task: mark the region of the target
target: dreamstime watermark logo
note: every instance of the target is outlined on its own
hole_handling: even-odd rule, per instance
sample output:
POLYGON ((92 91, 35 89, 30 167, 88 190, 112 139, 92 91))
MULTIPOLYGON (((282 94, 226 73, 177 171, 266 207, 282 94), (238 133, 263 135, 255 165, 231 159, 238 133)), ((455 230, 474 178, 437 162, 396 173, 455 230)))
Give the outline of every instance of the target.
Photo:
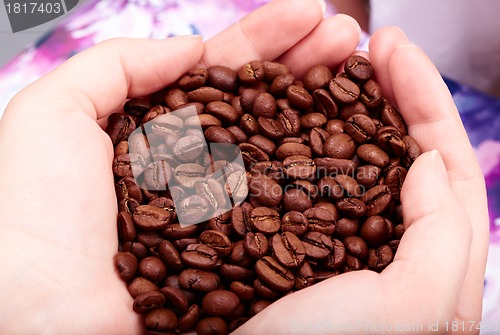
POLYGON ((42 24, 50 21, 65 14, 75 7, 78 4, 79 0, 4 0, 4 4, 10 24, 13 33, 25 30, 42 24))

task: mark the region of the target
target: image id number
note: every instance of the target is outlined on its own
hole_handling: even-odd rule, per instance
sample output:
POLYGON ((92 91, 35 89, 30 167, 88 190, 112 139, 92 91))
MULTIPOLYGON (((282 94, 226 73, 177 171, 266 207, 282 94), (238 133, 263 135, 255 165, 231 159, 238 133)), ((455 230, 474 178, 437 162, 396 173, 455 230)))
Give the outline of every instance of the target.
POLYGON ((37 2, 21 3, 16 2, 12 3, 6 3, 7 14, 33 14, 37 13, 44 14, 42 13, 49 14, 58 14, 62 12, 61 2, 53 2, 55 3, 47 2, 37 2))

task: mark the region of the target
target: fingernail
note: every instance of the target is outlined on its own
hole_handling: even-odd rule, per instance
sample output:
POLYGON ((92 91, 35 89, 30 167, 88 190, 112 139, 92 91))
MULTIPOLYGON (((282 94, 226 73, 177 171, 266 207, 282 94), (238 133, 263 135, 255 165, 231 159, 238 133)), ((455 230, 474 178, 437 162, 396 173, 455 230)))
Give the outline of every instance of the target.
POLYGON ((439 151, 435 149, 431 151, 431 160, 433 165, 433 169, 435 173, 438 180, 447 184, 449 183, 448 176, 448 175, 445 164, 439 151))
POLYGON ((326 11, 326 4, 324 0, 318 0, 319 3, 322 10, 323 15, 326 11))
POLYGON ((199 39, 201 40, 203 38, 202 35, 197 34, 193 34, 191 35, 178 35, 170 37, 167 38, 170 39, 187 39, 185 40, 194 39, 199 39))

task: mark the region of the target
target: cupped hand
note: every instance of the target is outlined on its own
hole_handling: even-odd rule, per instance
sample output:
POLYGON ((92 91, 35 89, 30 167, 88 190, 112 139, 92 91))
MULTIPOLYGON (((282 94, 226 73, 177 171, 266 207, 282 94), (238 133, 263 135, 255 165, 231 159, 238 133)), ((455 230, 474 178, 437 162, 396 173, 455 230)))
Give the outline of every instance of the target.
POLYGON ((382 87, 384 94, 397 104, 408 126, 409 134, 416 139, 425 153, 417 159, 407 175, 401 196, 406 230, 393 261, 381 274, 369 271, 350 272, 324 281, 285 297, 274 303, 239 328, 235 334, 358 334, 379 333, 415 334, 440 333, 479 333, 480 327, 483 285, 489 233, 487 205, 484 179, 451 96, 437 70, 421 50, 409 42, 404 34, 397 28, 387 28, 375 33, 371 39, 369 57, 374 68, 376 78, 382 87))
POLYGON ((119 109, 126 98, 144 96, 166 86, 192 67, 220 64, 236 68, 254 59, 277 59, 290 65, 298 77, 313 64, 320 63, 333 67, 339 64, 353 52, 358 42, 359 28, 352 19, 342 16, 323 19, 320 2, 313 0, 276 0, 262 7, 205 43, 198 36, 153 40, 113 39, 78 54, 50 73, 18 93, 9 104, 0 123, 0 243, 2 250, 0 257, 0 297, 4 308, 0 316, 1 329, 7 333, 35 333, 136 334, 141 332, 141 320, 132 310, 132 299, 113 268, 113 256, 117 252, 116 203, 111 165, 113 155, 111 142, 100 126, 110 113, 119 109))

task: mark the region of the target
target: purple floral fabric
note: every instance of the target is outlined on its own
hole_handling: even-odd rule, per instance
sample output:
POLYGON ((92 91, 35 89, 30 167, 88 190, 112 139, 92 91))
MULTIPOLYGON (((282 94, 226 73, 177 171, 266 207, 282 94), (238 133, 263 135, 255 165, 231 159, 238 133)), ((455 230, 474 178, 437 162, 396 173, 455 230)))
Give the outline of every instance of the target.
MULTIPOLYGON (((163 38, 176 35, 201 34, 207 39, 228 26, 246 14, 270 0, 106 0, 89 0, 74 10, 54 29, 15 58, 0 70, 0 118, 9 100, 19 90, 51 70, 71 56, 99 42, 112 37, 163 38)), ((500 121, 500 100, 485 96, 466 87, 451 81, 447 81, 477 155, 485 176, 488 193, 490 217, 491 239, 485 286, 483 317, 483 334, 492 334, 491 329, 499 324, 500 316, 500 121)), ((360 48, 367 50, 368 37, 364 35, 360 48)), ((333 8, 327 7, 328 13, 333 13, 333 8)))

